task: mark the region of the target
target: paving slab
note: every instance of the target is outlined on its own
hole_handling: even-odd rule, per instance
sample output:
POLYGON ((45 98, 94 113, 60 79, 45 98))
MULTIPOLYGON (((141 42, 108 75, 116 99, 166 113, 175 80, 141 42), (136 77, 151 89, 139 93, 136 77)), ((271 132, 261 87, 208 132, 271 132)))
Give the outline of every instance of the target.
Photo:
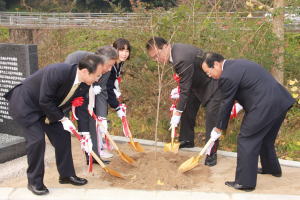
POLYGON ((283 195, 261 194, 252 194, 247 192, 235 193, 216 193, 206 192, 184 191, 151 191, 131 190, 127 190, 119 188, 105 189, 86 189, 64 188, 49 188, 50 192, 49 194, 42 196, 37 196, 33 194, 25 188, 0 188, 1 195, 0 200, 41 200, 45 199, 50 200, 113 200, 165 200, 169 199, 174 200, 195 200, 199 199, 204 200, 300 200, 300 195, 283 195))
POLYGON ((4 200, 8 199, 9 195, 16 189, 9 187, 2 187, 1 189, 0 187, 0 192, 1 196, 0 194, 0 200, 4 200))
MULTIPOLYGON (((89 180, 88 184, 81 187, 69 185, 62 185, 58 183, 58 176, 55 164, 53 148, 47 140, 46 151, 46 164, 45 183, 50 190, 50 194, 41 197, 32 194, 26 187, 27 183, 26 176, 26 156, 0 165, 0 200, 9 199, 13 200, 18 199, 22 200, 49 199, 53 200, 60 199, 102 200, 128 200, 163 200, 168 199, 177 200, 195 200, 199 199, 208 200, 256 200, 300 200, 300 175, 300 168, 283 166, 283 177, 277 178, 267 175, 259 175, 257 187, 255 191, 251 192, 240 192, 224 185, 224 181, 234 179, 235 162, 236 158, 230 156, 232 152, 223 152, 219 150, 218 165, 209 169, 210 176, 208 182, 200 186, 190 190, 170 190, 172 191, 159 190, 125 189, 121 186, 116 186, 105 177, 105 173, 96 165, 94 174, 88 174, 86 170, 87 166, 83 164, 84 158, 77 141, 73 138, 72 141, 74 164, 78 175, 89 180), (278 189, 274 188, 277 184, 278 189), (20 167, 21 171, 17 172, 20 167)), ((123 137, 116 138, 122 148, 129 145, 120 143, 127 142, 128 139, 123 137)), ((144 140, 136 140, 146 147, 144 149, 155 149, 145 145, 155 142, 144 140)), ((201 148, 193 148, 188 151, 198 152, 201 148)), ((163 143, 158 143, 158 146, 163 146, 163 143)))

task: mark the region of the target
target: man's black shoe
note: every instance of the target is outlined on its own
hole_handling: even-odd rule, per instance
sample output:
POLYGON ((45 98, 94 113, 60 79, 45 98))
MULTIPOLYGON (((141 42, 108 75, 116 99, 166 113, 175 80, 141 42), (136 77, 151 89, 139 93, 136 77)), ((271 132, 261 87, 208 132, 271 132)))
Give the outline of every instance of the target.
POLYGON ((234 182, 235 181, 229 182, 231 181, 226 181, 225 184, 226 185, 230 187, 233 187, 234 189, 241 190, 248 192, 255 190, 255 187, 250 187, 244 186, 234 182))
POLYGON ((87 184, 88 181, 86 179, 77 177, 78 176, 71 176, 69 177, 59 178, 59 183, 62 184, 69 184, 76 185, 78 186, 87 184))
POLYGON ((268 173, 263 171, 262 168, 258 168, 257 171, 258 174, 270 174, 275 177, 281 177, 282 175, 281 171, 280 173, 268 173))
POLYGON ((36 195, 44 195, 49 193, 49 191, 46 186, 43 185, 41 188, 39 188, 33 185, 29 184, 28 185, 27 187, 28 189, 29 190, 36 195))
POLYGON ((217 163, 217 153, 214 153, 210 155, 207 155, 205 161, 205 165, 212 167, 210 166, 215 166, 217 163))
POLYGON ((180 145, 179 148, 193 148, 194 146, 194 142, 190 141, 180 141, 180 145))

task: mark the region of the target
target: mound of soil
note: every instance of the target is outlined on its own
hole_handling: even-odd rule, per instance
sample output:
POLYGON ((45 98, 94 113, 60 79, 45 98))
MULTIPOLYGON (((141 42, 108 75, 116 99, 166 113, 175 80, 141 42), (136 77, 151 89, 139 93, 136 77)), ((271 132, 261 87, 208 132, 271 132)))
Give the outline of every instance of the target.
POLYGON ((103 180, 111 182, 111 186, 134 189, 138 189, 159 190, 157 189, 166 190, 191 189, 200 185, 208 181, 210 174, 209 168, 203 165, 200 165, 191 171, 183 174, 177 171, 179 165, 192 156, 190 152, 188 154, 181 152, 177 154, 161 151, 161 149, 157 152, 148 147, 144 153, 133 153, 127 145, 122 145, 122 151, 124 151, 136 161, 134 165, 130 165, 123 161, 119 156, 115 155, 111 163, 108 167, 117 171, 123 175, 126 179, 118 179, 107 174, 103 176, 103 180))

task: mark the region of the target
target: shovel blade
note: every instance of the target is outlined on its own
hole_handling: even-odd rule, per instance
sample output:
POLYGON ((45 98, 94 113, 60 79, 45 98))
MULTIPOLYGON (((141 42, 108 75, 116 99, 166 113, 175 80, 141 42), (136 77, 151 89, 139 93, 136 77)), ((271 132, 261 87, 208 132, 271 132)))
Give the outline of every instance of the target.
POLYGON ((124 179, 124 177, 119 173, 118 172, 107 167, 102 168, 109 174, 116 177, 124 179))
POLYGON ((126 154, 124 152, 118 151, 119 154, 122 160, 129 164, 132 164, 136 161, 130 157, 126 154))
POLYGON ((135 151, 140 152, 144 152, 144 148, 137 142, 131 141, 127 143, 130 144, 135 151))
POLYGON ((192 169, 196 167, 199 163, 201 156, 197 155, 199 156, 194 156, 190 158, 181 164, 178 169, 179 172, 183 173, 192 169))
POLYGON ((169 152, 178 153, 179 148, 180 144, 181 143, 174 142, 176 143, 171 144, 173 143, 168 143, 164 145, 164 150, 165 152, 169 152))

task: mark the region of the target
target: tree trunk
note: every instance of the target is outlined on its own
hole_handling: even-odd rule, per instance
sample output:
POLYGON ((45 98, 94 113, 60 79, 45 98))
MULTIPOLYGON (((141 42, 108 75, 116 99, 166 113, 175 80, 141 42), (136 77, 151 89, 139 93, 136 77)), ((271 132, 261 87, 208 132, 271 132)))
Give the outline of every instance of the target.
POLYGON ((273 52, 273 53, 275 60, 275 65, 271 70, 272 75, 274 76, 276 80, 283 84, 284 78, 284 0, 274 0, 274 8, 275 14, 273 18, 273 32, 277 38, 278 43, 277 44, 273 52))

